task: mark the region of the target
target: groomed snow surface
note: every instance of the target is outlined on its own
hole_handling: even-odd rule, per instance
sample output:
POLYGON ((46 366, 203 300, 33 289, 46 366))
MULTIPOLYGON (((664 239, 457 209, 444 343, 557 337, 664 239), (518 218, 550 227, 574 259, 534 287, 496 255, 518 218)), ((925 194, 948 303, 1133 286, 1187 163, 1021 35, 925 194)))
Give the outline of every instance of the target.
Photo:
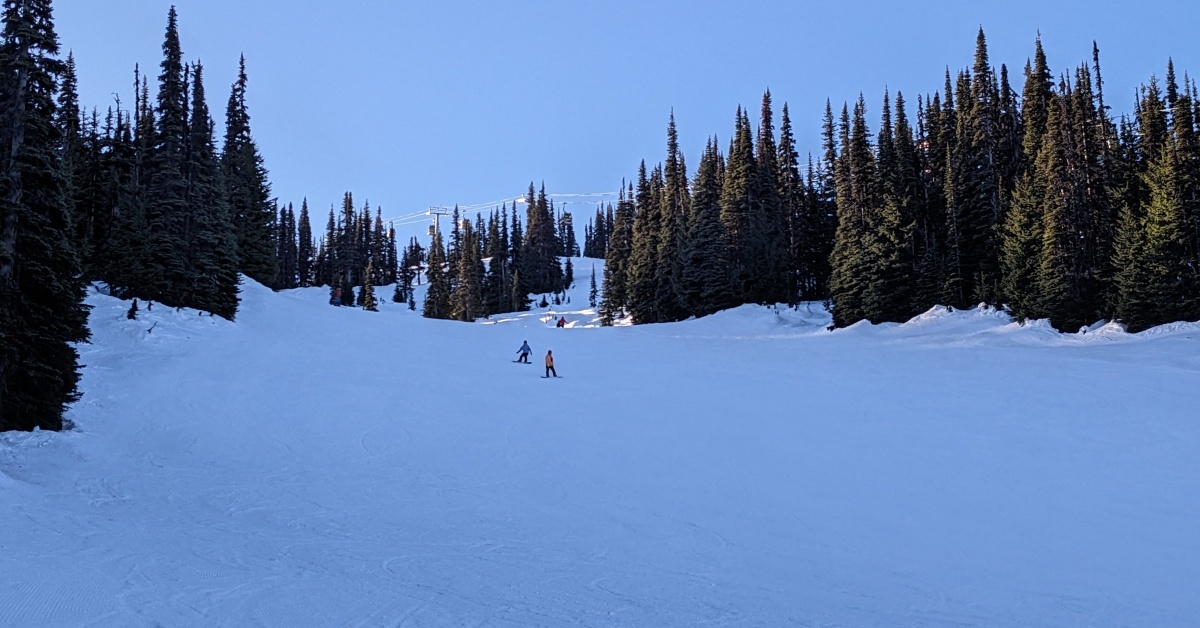
POLYGON ((544 310, 469 324, 427 320, 391 302, 378 313, 329 306, 321 288, 274 293, 247 282, 237 323, 158 306, 130 322, 125 301, 91 295, 93 344, 82 346, 84 397, 69 413, 76 430, 0 435, 0 627, 285 626, 622 626, 944 626, 1195 627, 1200 620, 1200 325, 1179 324, 1131 336, 1113 325, 1064 336, 1041 324, 1017 325, 997 311, 936 309, 903 325, 858 325, 831 333, 818 303, 792 310, 748 306, 684 323, 600 329, 585 304, 590 260, 575 260, 580 286, 560 309, 569 326, 555 330, 544 310), (545 350, 553 349, 561 379, 540 379, 545 350), (526 338, 534 348, 533 367, 511 362, 526 338))

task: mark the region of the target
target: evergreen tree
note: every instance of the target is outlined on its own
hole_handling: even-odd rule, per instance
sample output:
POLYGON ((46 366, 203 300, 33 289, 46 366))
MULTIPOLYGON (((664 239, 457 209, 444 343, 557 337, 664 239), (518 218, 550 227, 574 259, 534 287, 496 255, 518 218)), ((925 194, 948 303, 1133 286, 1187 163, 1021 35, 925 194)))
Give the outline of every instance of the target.
MULTIPOLYGON (((1168 84, 1169 96, 1167 102, 1170 112, 1171 141, 1174 149, 1178 192, 1184 223, 1184 234, 1191 273, 1200 272, 1200 131, 1196 127, 1196 115, 1193 100, 1194 85, 1186 75, 1182 89, 1176 86, 1173 61, 1168 60, 1168 84)), ((1200 299, 1200 294, 1192 294, 1189 298, 1200 299)))
POLYGON ((997 241, 997 227, 1003 219, 1002 188, 998 159, 1002 153, 1001 146, 1000 101, 995 73, 990 65, 984 33, 980 27, 977 37, 977 45, 973 76, 970 80, 970 99, 958 101, 965 108, 964 133, 959 138, 968 148, 960 160, 958 204, 960 263, 959 269, 963 282, 964 305, 980 302, 995 302, 999 295, 999 261, 997 241))
POLYGON ((733 305, 733 295, 731 291, 726 242, 721 221, 721 183, 718 149, 715 138, 709 140, 695 176, 691 206, 687 222, 687 233, 682 276, 684 295, 688 313, 695 316, 703 316, 733 305))
POLYGON ((1042 200, 1046 194, 1036 172, 1027 171, 1017 183, 1011 207, 1002 230, 1002 289, 1009 313, 1015 318, 1022 321, 1040 316, 1037 282, 1041 261, 1043 230, 1043 217, 1042 200))
POLYGON ((91 213, 86 211, 87 200, 80 196, 87 188, 84 178, 85 163, 89 156, 84 138, 83 121, 78 99, 76 65, 72 54, 68 53, 61 77, 55 115, 55 124, 60 134, 59 156, 67 188, 66 193, 69 213, 73 216, 75 243, 81 264, 86 267, 93 245, 91 238, 91 213))
POLYGON ((334 209, 331 204, 324 237, 322 243, 323 255, 319 257, 317 273, 318 277, 317 284, 333 286, 338 266, 337 253, 337 243, 338 235, 334 209))
POLYGON ((149 233, 149 257, 145 277, 148 296, 172 306, 188 305, 188 285, 186 252, 187 220, 185 167, 188 129, 186 83, 175 10, 173 6, 169 12, 167 29, 163 47, 164 58, 161 64, 153 139, 147 152, 146 167, 148 181, 145 209, 149 233))
POLYGON ((98 257, 99 277, 109 285, 113 295, 122 298, 139 296, 145 299, 158 297, 149 290, 150 282, 147 277, 150 269, 149 226, 146 215, 142 160, 142 143, 148 144, 150 139, 140 140, 144 133, 153 134, 153 116, 139 117, 137 137, 131 120, 123 120, 118 109, 108 166, 106 189, 113 214, 110 235, 101 242, 98 257))
POLYGON ((478 244, 478 235, 469 221, 464 221, 460 241, 461 249, 456 270, 458 279, 452 296, 450 317, 462 321, 474 321, 485 313, 482 288, 483 270, 478 244))
POLYGON ((443 241, 440 230, 435 229, 429 251, 427 276, 428 285, 423 308, 423 316, 427 318, 446 319, 451 318, 451 295, 450 282, 446 272, 445 252, 443 241))
POLYGON ((1043 143, 1036 166, 1037 174, 1043 189, 1042 212, 1042 246, 1039 258, 1037 311, 1039 316, 1049 317, 1056 327, 1063 330, 1075 330, 1081 325, 1087 324, 1094 313, 1086 311, 1086 283, 1089 270, 1081 244, 1081 233, 1087 232, 1085 198, 1081 192, 1075 175, 1079 157, 1076 151, 1070 123, 1071 103, 1069 94, 1051 101, 1043 143))
POLYGON ((754 250, 753 246, 754 230, 752 203, 754 191, 756 164, 749 122, 740 106, 737 111, 735 130, 727 158, 721 198, 721 218, 726 239, 727 259, 729 264, 732 290, 735 302, 751 302, 755 296, 751 293, 752 274, 755 262, 753 258, 754 250))
POLYGON ((3 33, 0 39, 0 113, 0 176, 0 430, 62 429, 64 407, 78 398, 78 355, 72 344, 88 340, 86 307, 68 195, 69 190, 61 156, 62 132, 55 123, 56 105, 52 97, 65 67, 59 59, 50 0, 4 0, 3 5, 3 33))
POLYGON ((672 111, 668 128, 667 157, 664 168, 664 184, 662 200, 658 217, 656 258, 654 262, 654 307, 658 320, 665 321, 681 320, 687 316, 683 282, 683 252, 686 246, 687 221, 691 203, 685 162, 679 147, 674 115, 672 111))
POLYGON ((575 234, 573 222, 573 217, 571 213, 564 211, 561 215, 558 223, 559 239, 562 243, 562 255, 569 257, 581 257, 581 252, 575 234))
POLYGON ((306 197, 302 202, 298 225, 297 260, 297 268, 299 287, 305 287, 314 285, 314 266, 316 258, 308 208, 306 197))
POLYGON ((373 279, 374 273, 370 262, 364 272, 364 281, 361 293, 362 306, 364 310, 374 312, 378 311, 378 303, 375 295, 373 279))
POLYGON ((927 99, 918 122, 920 140, 918 154, 920 176, 919 185, 919 202, 914 235, 917 282, 914 304, 917 311, 925 310, 936 305, 952 303, 949 264, 951 249, 949 237, 951 219, 946 192, 948 186, 950 165, 952 161, 955 128, 952 95, 946 91, 950 105, 943 104, 938 93, 927 99))
POLYGON ((523 281, 520 274, 520 269, 514 271, 512 282, 512 287, 510 297, 510 311, 517 312, 528 311, 530 308, 530 301, 528 294, 525 290, 523 281))
POLYGON ((747 299, 762 304, 772 304, 790 301, 789 288, 789 255, 787 241, 787 214, 779 195, 779 171, 777 159, 778 147, 774 138, 773 115, 771 95, 768 90, 762 97, 760 122, 755 150, 756 159, 754 166, 750 208, 751 214, 750 224, 752 230, 750 242, 751 282, 747 299))
POLYGON ((484 281, 484 313, 488 315, 511 311, 511 270, 509 266, 509 259, 507 211, 507 203, 501 210, 493 213, 488 226, 487 274, 484 281))
POLYGON ((836 171, 839 220, 832 262, 831 293, 833 304, 833 319, 836 326, 843 327, 860 320, 872 318, 874 302, 867 293, 874 283, 872 254, 875 250, 868 239, 872 234, 872 215, 879 204, 877 175, 865 120, 865 105, 861 95, 854 109, 853 124, 849 123, 847 111, 843 107, 843 151, 838 160, 836 171))
POLYGON ((399 271, 398 267, 399 263, 398 247, 396 239, 396 234, 393 222, 389 223, 387 238, 388 259, 387 264, 387 283, 393 284, 397 283, 399 271))
POLYGON ((595 270, 595 266, 593 263, 590 277, 589 296, 589 305, 591 308, 595 308, 597 304, 597 298, 598 294, 595 270))
MULTIPOLYGON (((786 292, 788 304, 792 306, 797 304, 802 288, 801 276, 809 280, 810 270, 800 268, 803 257, 802 228, 808 218, 810 204, 806 196, 806 185, 800 171, 799 155, 795 147, 794 135, 786 102, 781 111, 780 137, 776 157, 776 177, 781 218, 783 219, 786 251, 786 292)), ((805 282, 803 291, 808 292, 809 286, 805 282)))
POLYGON ((1023 149, 1025 163, 1031 167, 1042 146, 1042 138, 1046 132, 1046 128, 1053 88, 1053 81, 1039 34, 1035 44, 1035 52, 1032 66, 1027 62, 1025 70, 1025 82, 1021 100, 1022 106, 1021 114, 1024 128, 1023 149))
POLYGON ((185 270, 188 282, 183 303, 233 320, 239 304, 235 230, 224 197, 213 133, 213 124, 205 99, 202 67, 197 63, 192 70, 192 107, 185 166, 186 188, 186 213, 183 238, 187 255, 185 270))
POLYGON ((632 247, 629 262, 627 281, 629 313, 636 324, 659 322, 655 299, 657 289, 655 264, 657 259, 661 209, 652 187, 651 178, 643 161, 639 167, 636 198, 636 217, 633 224, 632 247))
POLYGON ((222 171, 226 186, 228 204, 234 217, 237 230, 239 268, 245 275, 269 287, 275 287, 277 282, 276 246, 274 225, 275 215, 263 159, 251 134, 250 119, 246 98, 248 81, 244 55, 239 60, 238 76, 232 88, 226 114, 226 135, 221 157, 222 171))
POLYGON ((877 162, 880 190, 879 207, 868 220, 867 254, 871 264, 864 305, 868 319, 876 323, 888 321, 904 322, 919 312, 914 300, 916 284, 913 233, 917 199, 917 178, 912 130, 908 123, 902 94, 897 94, 896 121, 893 129, 889 99, 885 93, 883 117, 878 141, 877 162))
MULTIPOLYGON (((116 131, 111 110, 106 117, 105 126, 102 132, 98 111, 94 108, 89 116, 85 116, 81 126, 79 147, 71 166, 74 196, 72 212, 74 219, 76 237, 85 279, 93 280, 103 273, 102 252, 111 233, 115 200, 112 196, 112 183, 114 176, 112 168, 114 135, 116 131)), ((60 118, 64 120, 60 127, 65 128, 66 116, 60 113, 60 118)), ((60 101, 68 102, 70 97, 60 97, 60 101)))
POLYGON ((632 198, 632 188, 627 192, 623 181, 608 247, 604 272, 601 302, 599 312, 602 325, 609 326, 627 311, 629 300, 629 269, 633 246, 633 233, 636 214, 635 205, 632 198))
POLYGON ((1196 273, 1189 263, 1186 223, 1178 176, 1179 164, 1173 146, 1166 145, 1161 150, 1158 157, 1150 162, 1145 178, 1150 192, 1150 200, 1143 221, 1125 216, 1122 232, 1124 246, 1118 248, 1119 254, 1127 265, 1121 268, 1117 277, 1117 315, 1130 331, 1140 331, 1152 326, 1179 320, 1195 320, 1198 316, 1195 297, 1196 273), (1138 227, 1140 222, 1140 233, 1132 234, 1128 232, 1138 227))
POLYGON ((343 197, 342 207, 335 246, 335 257, 337 264, 335 271, 337 279, 345 288, 357 284, 357 274, 360 268, 365 266, 365 259, 360 248, 358 218, 354 205, 353 194, 347 191, 343 197))
POLYGON ((535 198, 533 185, 531 181, 527 195, 529 202, 523 243, 519 261, 524 284, 522 288, 528 292, 544 293, 558 291, 562 286, 562 268, 558 261, 557 257, 560 246, 555 228, 553 214, 543 185, 535 198))
POLYGON ((809 185, 812 189, 806 212, 798 229, 801 242, 801 266, 805 276, 800 283, 807 288, 802 297, 809 300, 826 299, 829 295, 832 255, 838 216, 835 171, 838 156, 834 120, 831 105, 827 99, 822 131, 823 145, 823 155, 815 172, 810 172, 809 185))

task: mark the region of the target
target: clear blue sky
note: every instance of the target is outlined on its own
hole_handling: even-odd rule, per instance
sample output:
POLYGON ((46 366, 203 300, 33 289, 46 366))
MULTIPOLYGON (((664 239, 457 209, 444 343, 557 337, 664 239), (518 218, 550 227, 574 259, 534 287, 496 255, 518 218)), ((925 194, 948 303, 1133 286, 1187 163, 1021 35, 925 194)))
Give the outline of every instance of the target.
MULTIPOLYGON (((1063 71, 1090 57, 1093 38, 1100 44, 1107 99, 1116 112, 1130 111, 1135 88, 1153 73, 1163 76, 1169 55, 1179 70, 1200 74, 1199 11, 1194 0, 1110 1, 845 1, 841 2, 673 0, 412 2, 388 0, 176 0, 185 58, 204 61, 210 104, 220 123, 240 53, 247 55, 252 129, 266 160, 276 196, 297 205, 305 195, 319 215, 348 190, 394 217, 435 205, 474 204, 520 195, 531 180, 545 181, 549 193, 613 192, 644 158, 650 164, 664 159, 666 119, 674 107, 684 152, 693 171, 708 135, 716 133, 726 145, 739 103, 756 111, 763 90, 770 87, 778 109, 788 101, 801 152, 818 151, 820 121, 826 97, 837 105, 864 92, 875 122, 883 89, 900 90, 914 104, 917 94, 940 89, 945 66, 954 70, 971 65, 977 27, 984 26, 994 64, 1006 63, 1017 87, 1039 29, 1053 69, 1063 71)), ((107 107, 115 91, 129 104, 135 61, 157 76, 169 0, 60 0, 54 4, 63 48, 75 51, 84 105, 107 107)), ((586 219, 595 205, 567 205, 586 219)))

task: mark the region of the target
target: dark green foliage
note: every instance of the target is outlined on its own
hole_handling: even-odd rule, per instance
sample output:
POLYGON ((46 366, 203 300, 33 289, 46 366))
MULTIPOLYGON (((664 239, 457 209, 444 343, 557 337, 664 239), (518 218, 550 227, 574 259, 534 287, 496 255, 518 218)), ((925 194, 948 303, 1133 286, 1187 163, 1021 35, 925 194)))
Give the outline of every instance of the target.
POLYGON ((263 285, 274 287, 277 282, 275 215, 263 159, 251 134, 250 117, 246 100, 248 80, 244 55, 239 62, 238 76, 232 88, 226 112, 226 135, 221 157, 221 166, 226 188, 226 198, 237 229, 237 246, 240 271, 263 285))
POLYGON ((364 272, 364 282, 360 294, 361 305, 364 310, 374 312, 378 311, 378 303, 375 296, 374 285, 372 279, 373 273, 371 264, 368 265, 364 272))
POLYGON ((185 213, 180 240, 186 253, 179 304, 211 312, 232 320, 238 308, 238 274, 235 230, 224 197, 221 176, 214 143, 213 124, 205 102, 202 67, 198 64, 192 69, 192 109, 185 165, 185 213))
POLYGON ((510 296, 510 307, 509 311, 516 312, 528 311, 530 308, 530 300, 527 292, 524 287, 524 283, 520 274, 520 269, 514 271, 510 296))
POLYGON ((1039 316, 1049 317, 1057 328, 1069 330, 1091 322, 1091 314, 1080 310, 1086 303, 1083 299, 1085 276, 1089 269, 1083 263, 1079 232, 1085 229, 1085 197, 1077 186, 1078 180, 1071 175, 1072 161, 1078 156, 1073 154, 1068 99, 1060 97, 1051 101, 1046 131, 1035 169, 1042 187, 1042 245, 1038 275, 1037 310, 1039 316))
POLYGON ((610 203, 607 208, 607 213, 598 207, 594 219, 589 219, 589 223, 585 228, 585 238, 582 256, 594 258, 606 258, 608 243, 612 228, 613 216, 613 209, 610 203))
POLYGON ((1014 194, 1011 207, 1006 217, 1001 236, 1002 291, 1005 296, 1008 311, 1018 320, 1037 318, 1040 314, 1037 284, 1042 249, 1043 217, 1042 201, 1044 192, 1037 176, 1028 171, 1018 182, 1014 194))
POLYGON ((314 285, 315 278, 313 274, 316 261, 316 256, 307 202, 307 198, 303 199, 298 223, 296 268, 298 276, 298 286, 303 287, 314 285))
POLYGON ((188 145, 186 78, 182 60, 176 14, 173 6, 169 12, 166 36, 162 47, 164 55, 160 68, 158 98, 154 113, 155 127, 145 159, 146 196, 145 215, 149 229, 147 266, 144 271, 145 289, 159 301, 174 306, 185 305, 188 289, 186 250, 185 242, 187 222, 187 183, 185 174, 188 145))
POLYGON ((498 212, 494 212, 489 219, 487 243, 485 254, 488 259, 486 275, 483 286, 483 305, 486 315, 511 311, 512 305, 511 295, 513 286, 512 273, 509 258, 507 203, 498 212))
POLYGON ((849 121, 847 108, 843 108, 841 130, 843 150, 835 169, 837 183, 839 220, 832 260, 831 293, 834 323, 838 326, 845 326, 857 321, 870 318, 876 301, 869 292, 875 288, 872 275, 875 249, 872 245, 875 212, 879 205, 879 188, 876 169, 865 121, 865 105, 861 96, 854 109, 853 122, 849 121))
POLYGON ((593 263, 590 277, 589 292, 589 307, 595 308, 597 304, 598 291, 595 270, 595 266, 593 263))
POLYGON ((1019 97, 1004 65, 992 69, 983 30, 978 31, 974 66, 955 75, 947 69, 942 91, 919 99, 914 130, 901 95, 896 96, 894 122, 887 97, 877 144, 873 146, 864 122, 865 103, 844 108, 839 125, 826 105, 823 153, 802 178, 786 104, 778 144, 774 141, 770 94, 765 95, 756 143, 745 111, 739 107, 727 157, 708 146, 695 183, 680 193, 677 173, 682 163, 672 117, 667 164, 640 168, 636 189, 621 187, 628 210, 623 223, 620 204, 611 223, 598 211, 586 230, 585 253, 603 249, 607 261, 600 318, 605 325, 628 313, 636 324, 679 319, 673 298, 681 295, 685 313, 703 314, 728 304, 831 298, 835 323, 902 321, 938 303, 966 308, 980 302, 1006 305, 1016 318, 1047 317, 1059 329, 1073 329, 1115 312, 1135 327, 1197 315, 1200 265, 1200 134, 1196 85, 1185 77, 1181 89, 1169 63, 1165 99, 1153 79, 1142 91, 1135 120, 1114 124, 1106 111, 1097 45, 1090 60, 1055 86, 1039 39, 1019 97), (691 205, 681 233, 674 217, 681 198, 691 205), (719 225, 711 222, 711 194, 718 194, 719 225), (714 233, 723 240, 721 256, 712 247, 714 233))
POLYGON ((460 241, 461 250, 457 262, 456 274, 457 278, 451 299, 451 310, 450 317, 457 320, 470 322, 484 315, 485 311, 483 293, 483 283, 484 271, 480 256, 479 237, 469 221, 464 221, 460 241))
POLYGON ((656 257, 654 263, 654 302, 655 318, 663 322, 682 320, 688 316, 683 277, 683 256, 686 243, 687 222, 690 211, 691 200, 688 188, 688 177, 684 158, 679 148, 674 115, 672 111, 668 127, 667 158, 663 169, 664 181, 658 218, 656 257))
POLYGON ((57 59, 58 49, 49 0, 6 0, 3 4, 3 34, 0 43, 0 146, 5 147, 0 153, 0 430, 62 429, 64 407, 78 398, 78 354, 72 344, 88 340, 87 313, 69 195, 70 188, 62 159, 63 133, 56 121, 56 104, 52 98, 65 66, 57 59))
POLYGON ((428 285, 423 308, 423 316, 427 318, 446 319, 451 318, 451 287, 446 266, 444 245, 440 230, 435 230, 428 255, 428 269, 427 273, 428 285))
POLYGON ((893 129, 889 101, 885 93, 883 117, 879 138, 877 157, 880 190, 879 207, 870 220, 870 233, 868 237, 868 256, 871 261, 870 276, 865 305, 868 320, 875 322, 904 322, 919 312, 920 306, 916 304, 915 218, 918 213, 919 183, 913 132, 908 122, 902 94, 897 95, 895 125, 893 129))
POLYGON ((750 208, 750 224, 751 232, 749 257, 751 261, 747 300, 763 304, 771 304, 793 301, 790 291, 790 252, 788 244, 788 209, 780 195, 778 148, 774 136, 773 115, 771 95, 769 91, 763 94, 755 155, 750 208))
POLYGON ((656 270, 661 222, 661 185, 656 183, 659 172, 648 175, 644 161, 639 168, 636 201, 636 217, 633 224, 632 243, 628 274, 628 310, 636 324, 660 321, 656 300, 658 275, 656 270))
POLYGON ((526 197, 529 203, 527 211, 526 224, 522 246, 519 262, 525 290, 529 292, 553 292, 562 288, 562 268, 558 260, 560 246, 554 224, 553 212, 546 195, 544 184, 535 197, 532 182, 526 197))
POLYGON ((751 292, 753 278, 751 274, 755 265, 753 243, 755 234, 753 200, 757 169, 749 120, 740 106, 736 116, 735 130, 725 165, 721 196, 721 219, 725 236, 731 286, 735 301, 743 303, 752 301, 754 296, 751 292))
POLYGON ((602 325, 612 325, 615 320, 627 312, 629 305, 630 266, 633 249, 633 238, 636 213, 632 187, 627 191, 623 181, 607 250, 602 291, 602 299, 599 312, 602 325))
POLYGON ((561 215, 558 222, 558 239, 561 244, 561 255, 569 257, 578 257, 582 255, 575 234, 573 222, 573 217, 571 213, 564 211, 561 215))
POLYGON ((278 284, 278 289, 288 289, 297 287, 299 279, 298 260, 298 246, 294 211, 290 205, 280 210, 277 223, 278 233, 277 238, 278 284))
POLYGON ((807 176, 808 180, 803 206, 794 226, 798 297, 807 300, 822 300, 828 298, 831 269, 830 263, 837 224, 837 201, 834 169, 837 159, 834 119, 831 106, 827 100, 822 130, 823 144, 823 156, 815 168, 810 157, 807 176))
POLYGON ((787 303, 792 306, 797 305, 804 284, 803 292, 808 292, 810 270, 801 268, 802 264, 805 235, 803 229, 809 217, 810 202, 807 196, 807 187, 800 171, 799 156, 797 152, 787 103, 782 107, 780 135, 776 158, 776 177, 781 218, 784 222, 784 237, 786 249, 786 289, 787 303))
POLYGON ((1120 268, 1117 277, 1117 317, 1132 331, 1139 331, 1151 326, 1178 320, 1196 320, 1200 315, 1197 305, 1197 277, 1188 255, 1187 224, 1179 177, 1179 161, 1173 147, 1167 145, 1149 165, 1145 177, 1151 197, 1143 220, 1127 213, 1123 217, 1121 244, 1118 248, 1118 257, 1129 264, 1120 268))
POLYGON ((682 276, 685 305, 690 315, 703 316, 733 305, 726 242, 721 219, 721 184, 719 154, 715 139, 710 139, 700 162, 693 185, 693 193, 687 224, 686 243, 682 254, 683 264, 682 276))
POLYGON ((1033 65, 1027 63, 1025 69, 1025 82, 1021 101, 1022 107, 1021 112, 1024 129, 1023 151, 1027 166, 1031 165, 1038 155, 1046 128, 1053 88, 1053 81, 1039 35, 1036 41, 1033 65))

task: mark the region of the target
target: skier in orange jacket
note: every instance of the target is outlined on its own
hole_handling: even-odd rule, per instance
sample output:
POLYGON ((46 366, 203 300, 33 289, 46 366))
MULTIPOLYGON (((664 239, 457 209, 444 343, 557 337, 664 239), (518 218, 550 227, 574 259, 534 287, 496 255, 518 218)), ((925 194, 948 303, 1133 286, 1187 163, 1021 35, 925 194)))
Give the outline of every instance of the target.
POLYGON ((553 376, 557 378, 558 376, 554 366, 554 360, 552 355, 552 351, 548 351, 545 357, 545 362, 546 374, 544 377, 549 378, 553 372, 553 376))

